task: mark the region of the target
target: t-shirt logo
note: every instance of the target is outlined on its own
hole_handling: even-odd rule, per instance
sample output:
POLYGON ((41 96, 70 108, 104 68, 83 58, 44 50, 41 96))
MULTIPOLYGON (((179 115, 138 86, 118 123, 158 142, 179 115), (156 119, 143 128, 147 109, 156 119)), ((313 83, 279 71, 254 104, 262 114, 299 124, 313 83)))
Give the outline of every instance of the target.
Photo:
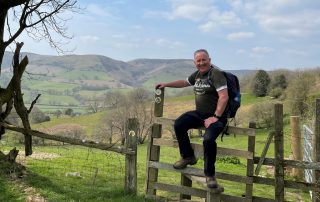
POLYGON ((207 79, 203 79, 197 78, 194 85, 194 91, 196 95, 202 95, 206 93, 211 87, 207 79))

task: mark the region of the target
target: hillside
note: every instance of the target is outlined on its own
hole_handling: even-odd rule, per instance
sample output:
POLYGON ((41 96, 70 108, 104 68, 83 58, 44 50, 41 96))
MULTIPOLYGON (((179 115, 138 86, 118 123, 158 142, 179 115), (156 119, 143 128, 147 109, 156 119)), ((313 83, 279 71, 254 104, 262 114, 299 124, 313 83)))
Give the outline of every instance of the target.
MULTIPOLYGON (((152 92, 156 82, 167 81, 185 78, 195 70, 193 60, 187 59, 138 59, 126 62, 121 61, 100 55, 74 55, 56 56, 42 55, 30 53, 21 53, 22 56, 27 55, 29 59, 29 64, 22 80, 24 94, 26 103, 31 103, 37 94, 42 94, 37 104, 43 108, 50 110, 50 108, 56 109, 62 106, 65 108, 71 107, 88 105, 88 100, 103 99, 106 92, 113 90, 127 91, 132 88, 143 87, 152 92)), ((6 86, 11 78, 12 70, 11 65, 12 53, 6 51, 3 63, 0 84, 2 86, 6 86)), ((253 71, 250 70, 231 71, 239 76, 247 75, 253 71)), ((168 94, 179 92, 179 90, 170 90, 168 94)))

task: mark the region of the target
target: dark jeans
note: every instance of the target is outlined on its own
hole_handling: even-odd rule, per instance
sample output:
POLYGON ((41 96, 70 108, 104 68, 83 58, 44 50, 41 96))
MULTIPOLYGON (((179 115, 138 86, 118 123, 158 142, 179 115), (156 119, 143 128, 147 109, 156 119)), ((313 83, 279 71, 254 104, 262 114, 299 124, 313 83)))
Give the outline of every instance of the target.
MULTIPOLYGON (((190 157, 194 155, 194 152, 191 146, 187 131, 190 129, 197 128, 204 126, 204 120, 209 117, 214 115, 213 114, 205 113, 197 111, 188 111, 176 119, 174 126, 174 128, 179 145, 180 153, 181 157, 184 158, 190 157)), ((220 133, 221 133, 227 122, 227 118, 220 118, 218 121, 210 125, 205 131, 203 142, 204 154, 204 174, 207 176, 215 176, 215 164, 216 160, 217 148, 216 140, 220 133)))

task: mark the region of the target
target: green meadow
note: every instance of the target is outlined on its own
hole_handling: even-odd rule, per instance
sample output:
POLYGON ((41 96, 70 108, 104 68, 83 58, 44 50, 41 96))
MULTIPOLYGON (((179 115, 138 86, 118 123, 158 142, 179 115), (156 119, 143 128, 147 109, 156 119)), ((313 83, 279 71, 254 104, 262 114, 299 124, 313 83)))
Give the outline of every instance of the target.
MULTIPOLYGON (((144 197, 146 172, 147 143, 138 146, 138 164, 137 168, 138 180, 138 191, 137 196, 130 195, 126 195, 123 190, 124 182, 124 156, 111 152, 109 152, 77 146, 68 145, 52 146, 40 146, 34 147, 35 154, 53 154, 59 157, 54 158, 41 158, 43 159, 28 157, 22 159, 27 168, 28 174, 24 177, 15 181, 10 180, 10 178, 2 173, 0 176, 0 201, 25 201, 27 197, 39 195, 50 201, 90 201, 95 202, 106 201, 119 202, 131 201, 136 202, 141 201, 145 201, 144 197), (73 177, 67 176, 67 172, 77 172, 81 173, 81 177, 73 177), (31 193, 26 192, 27 187, 33 188, 31 193)), ((106 111, 89 115, 83 115, 76 117, 52 118, 50 122, 41 123, 33 126, 34 129, 47 128, 55 125, 64 124, 78 124, 84 127, 89 138, 92 135, 97 124, 105 116, 113 116, 106 111)), ((217 161, 217 171, 241 175, 245 175, 246 171, 246 160, 240 158, 240 163, 235 163, 228 161, 226 157, 219 157, 217 161)), ((217 140, 218 146, 246 150, 247 148, 247 137, 231 134, 228 136, 224 136, 223 141, 217 140)), ((173 111, 182 103, 193 104, 193 95, 188 96, 174 97, 166 98, 165 111, 173 111)), ((224 186, 226 194, 240 196, 245 193, 245 185, 243 184, 220 180, 219 183, 224 186)), ((178 148, 161 147, 160 162, 173 163, 179 158, 178 148)), ((256 136, 255 156, 260 156, 265 145, 268 135, 271 130, 263 129, 258 129, 256 136)), ((159 173, 159 182, 163 182, 171 184, 179 184, 180 180, 179 173, 161 170, 159 173)), ((298 190, 286 189, 286 200, 291 201, 295 201, 299 198, 304 201, 309 201, 309 193, 298 190)), ((254 184, 254 195, 269 198, 274 198, 274 188, 270 186, 258 185, 254 184)), ((285 146, 284 150, 286 159, 291 153, 291 146, 289 137, 291 132, 288 124, 287 117, 285 117, 284 125, 285 146)), ((242 98, 243 107, 245 108, 255 103, 269 102, 271 98, 256 98, 248 94, 244 94, 242 98)), ((178 200, 178 194, 169 192, 158 191, 158 195, 174 200, 178 200)), ((17 146, 20 150, 24 150, 21 145, 14 145, 9 142, 2 141, 1 150, 6 151, 10 150, 13 146, 17 146)), ((268 150, 267 157, 274 158, 274 146, 272 142, 268 150)), ((266 166, 263 166, 260 175, 272 177, 266 166)), ((203 139, 195 133, 192 138, 192 142, 201 143, 203 139)), ((203 161, 201 158, 194 167, 203 168, 203 161)), ((286 179, 291 179, 288 175, 286 179)), ((182 111, 187 109, 181 108, 182 111)))

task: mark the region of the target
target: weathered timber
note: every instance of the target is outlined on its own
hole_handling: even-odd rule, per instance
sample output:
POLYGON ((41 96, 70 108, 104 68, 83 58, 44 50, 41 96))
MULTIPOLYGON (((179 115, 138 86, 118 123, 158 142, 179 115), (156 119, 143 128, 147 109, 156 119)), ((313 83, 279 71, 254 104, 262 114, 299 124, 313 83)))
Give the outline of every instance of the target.
MULTIPOLYGON (((254 168, 254 164, 253 160, 255 148, 255 136, 248 136, 248 148, 247 146, 248 152, 250 152, 252 154, 251 158, 247 158, 247 171, 246 175, 250 182, 251 183, 246 183, 246 193, 245 198, 246 196, 247 201, 252 201, 253 195, 253 184, 254 168)), ((249 124, 249 128, 254 129, 256 128, 256 123, 254 122, 250 122, 249 124)))
MULTIPOLYGON (((181 173, 181 180, 180 182, 181 186, 188 187, 192 187, 192 180, 188 177, 185 175, 181 173)), ((180 201, 184 199, 189 199, 189 200, 191 199, 191 195, 189 193, 188 195, 184 194, 180 194, 180 201)))
POLYGON ((257 175, 259 175, 260 170, 263 163, 266 157, 266 155, 270 145, 275 133, 274 131, 271 131, 268 136, 267 140, 261 155, 260 159, 256 168, 255 173, 257 175))
POLYGON ((155 182, 154 185, 154 189, 157 189, 165 191, 175 192, 180 193, 186 195, 190 195, 197 196, 203 198, 207 197, 206 196, 206 191, 201 189, 194 188, 183 186, 174 185, 170 185, 168 184, 155 182))
MULTIPOLYGON (((227 155, 241 157, 249 159, 253 159, 253 152, 235 149, 225 148, 221 147, 217 147, 217 155, 227 155)), ((178 141, 176 140, 164 138, 154 138, 153 140, 153 144, 155 145, 162 146, 173 147, 177 148, 178 146, 178 141)), ((203 146, 200 144, 195 143, 191 143, 191 145, 194 150, 195 155, 198 157, 203 157, 203 146)))
POLYGON ((10 151, 6 156, 8 162, 11 163, 15 163, 16 159, 17 155, 18 157, 19 150, 15 149, 17 148, 15 147, 11 150, 10 151))
MULTIPOLYGON (((153 139, 156 137, 160 138, 162 133, 162 126, 158 124, 154 124, 152 127, 152 131, 150 136, 149 137, 149 141, 147 153, 147 162, 145 163, 148 163, 148 161, 155 161, 155 162, 159 161, 160 157, 160 146, 154 145, 153 144, 153 139)), ((158 176, 158 169, 156 168, 148 167, 147 165, 147 169, 146 188, 146 195, 156 195, 156 189, 153 188, 153 183, 156 182, 157 182, 158 176)))
MULTIPOLYGON (((287 160, 283 160, 283 163, 284 167, 290 167, 306 169, 320 170, 320 162, 311 162, 303 161, 287 160)), ((270 165, 274 166, 275 165, 275 161, 274 158, 264 158, 262 165, 270 165)), ((262 157, 254 157, 254 162, 256 163, 260 162, 260 158, 262 157)))
MULTIPOLYGON (((290 116, 291 137, 291 145, 295 145, 290 149, 292 150, 293 158, 294 160, 301 161, 303 160, 303 151, 301 143, 301 136, 300 121, 300 117, 298 116, 290 116)), ((294 168, 292 169, 292 173, 291 175, 297 179, 301 180, 304 178, 304 174, 302 169, 294 168)))
POLYGON ((281 202, 285 201, 284 200, 284 168, 283 164, 284 154, 284 147, 283 126, 283 105, 281 104, 275 104, 274 110, 275 122, 274 127, 275 125, 275 138, 274 136, 275 141, 274 145, 275 149, 275 185, 274 183, 275 189, 275 197, 276 201, 281 202))
MULTIPOLYGON (((137 191, 137 152, 136 152, 132 154, 126 154, 125 159, 126 163, 125 164, 125 192, 128 193, 136 195, 137 191)), ((137 144, 138 124, 138 120, 137 118, 133 118, 128 120, 127 128, 126 133, 126 145, 127 149, 135 151, 137 151, 137 144)))
POLYGON ((134 151, 125 147, 112 144, 104 144, 86 140, 77 139, 66 137, 55 135, 50 135, 39 131, 17 127, 8 124, 2 123, 0 121, 0 125, 6 128, 7 129, 25 134, 26 133, 32 136, 34 136, 46 139, 62 142, 69 143, 75 145, 79 145, 87 147, 94 148, 116 152, 124 154, 133 154, 136 152, 134 151))
MULTIPOLYGON (((154 145, 153 142, 154 138, 161 138, 162 132, 162 125, 160 124, 154 123, 152 127, 151 135, 149 137, 149 142, 147 152, 147 165, 149 161, 159 161, 160 157, 160 146, 154 145)), ((145 195, 156 195, 156 190, 153 185, 158 179, 158 169, 147 166, 146 167, 146 171, 147 175, 146 180, 146 186, 145 195)), ((162 89, 156 89, 155 96, 154 111, 154 115, 155 117, 159 117, 163 116, 164 94, 164 88, 162 89)))
MULTIPOLYGON (((242 135, 249 136, 255 136, 255 131, 254 129, 246 128, 241 128, 232 126, 228 126, 228 128, 227 132, 230 134, 242 135)), ((155 117, 155 123, 166 125, 173 125, 175 120, 173 119, 166 118, 160 117, 155 117)), ((199 129, 205 129, 204 127, 200 127, 199 129)))
MULTIPOLYGON (((149 161, 148 166, 149 167, 153 168, 169 170, 169 171, 178 172, 195 176, 205 177, 204 172, 203 174, 203 169, 196 168, 192 167, 189 167, 179 170, 174 169, 172 165, 167 163, 157 162, 149 161)), ((219 180, 220 179, 241 183, 251 183, 252 181, 252 180, 247 178, 244 176, 242 176, 231 174, 219 172, 216 172, 216 176, 219 180)))

